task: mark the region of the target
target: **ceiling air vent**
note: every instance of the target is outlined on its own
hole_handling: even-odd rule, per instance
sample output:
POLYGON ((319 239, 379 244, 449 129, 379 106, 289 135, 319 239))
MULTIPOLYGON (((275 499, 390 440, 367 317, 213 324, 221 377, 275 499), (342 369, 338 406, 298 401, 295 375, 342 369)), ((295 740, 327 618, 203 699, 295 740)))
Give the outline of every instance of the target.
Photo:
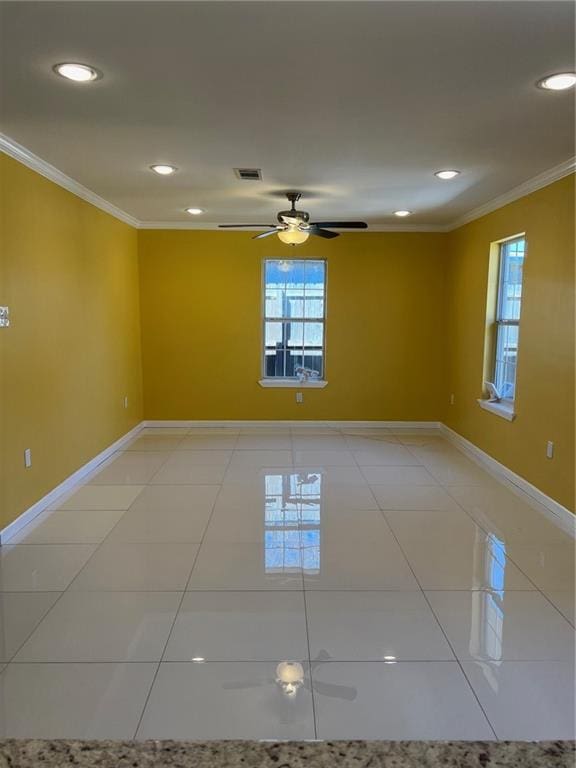
POLYGON ((234 172, 237 177, 242 180, 248 180, 257 181, 262 180, 262 175, 260 169, 241 168, 235 168, 234 172))

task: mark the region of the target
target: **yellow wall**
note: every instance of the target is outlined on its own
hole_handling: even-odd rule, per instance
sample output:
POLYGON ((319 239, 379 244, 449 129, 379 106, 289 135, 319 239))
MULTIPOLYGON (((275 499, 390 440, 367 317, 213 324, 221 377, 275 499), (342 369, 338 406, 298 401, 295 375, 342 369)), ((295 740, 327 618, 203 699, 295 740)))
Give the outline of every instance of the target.
POLYGON ((450 260, 447 291, 449 297, 447 339, 448 394, 455 393, 455 406, 446 405, 445 423, 479 447, 570 509, 574 510, 574 401, 575 397, 574 358, 574 175, 557 182, 450 233, 450 260), (520 328, 517 379, 516 420, 509 422, 481 409, 475 399, 481 396, 489 254, 491 242, 525 231, 527 243, 520 328), (552 460, 546 459, 546 442, 555 441, 555 454, 552 460))
POLYGON ((328 242, 315 237, 296 249, 268 239, 253 241, 252 233, 192 231, 143 231, 139 232, 145 419, 332 419, 437 420, 441 414, 443 395, 443 323, 445 299, 445 234, 379 233, 347 234, 328 242), (263 258, 305 257, 327 258, 328 276, 326 378, 330 384, 323 390, 304 390, 304 404, 296 404, 293 389, 263 389, 257 384, 261 374, 261 271, 263 258))
POLYGON ((12 327, 0 330, 1 380, 4 424, 1 432, 2 480, 0 527, 4 526, 141 420, 142 407, 137 247, 136 231, 0 153, 0 305, 10 305, 12 327), (33 466, 24 469, 24 449, 31 447, 33 466), (124 395, 129 396, 129 409, 124 409, 124 395))

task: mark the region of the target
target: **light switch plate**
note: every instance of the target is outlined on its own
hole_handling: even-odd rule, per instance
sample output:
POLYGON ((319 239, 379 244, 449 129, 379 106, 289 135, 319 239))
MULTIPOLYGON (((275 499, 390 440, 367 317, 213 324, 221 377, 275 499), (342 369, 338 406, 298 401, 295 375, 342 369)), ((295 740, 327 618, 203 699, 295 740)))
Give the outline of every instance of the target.
POLYGON ((9 316, 9 308, 3 305, 0 309, 0 327, 7 327, 10 325, 9 316))

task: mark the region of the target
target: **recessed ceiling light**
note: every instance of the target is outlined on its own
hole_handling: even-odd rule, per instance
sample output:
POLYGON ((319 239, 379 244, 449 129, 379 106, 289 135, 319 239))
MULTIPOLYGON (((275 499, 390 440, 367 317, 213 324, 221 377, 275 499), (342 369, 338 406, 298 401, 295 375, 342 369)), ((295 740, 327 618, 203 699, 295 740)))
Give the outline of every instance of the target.
POLYGON ((558 91, 565 90, 572 87, 576 84, 576 73, 570 72, 566 72, 564 73, 558 73, 547 76, 539 81, 537 84, 540 88, 547 90, 558 91))
POLYGON ((171 175, 177 171, 177 168, 174 166, 166 164, 157 164, 150 166, 151 170, 160 175, 166 176, 171 175))
POLYGON ((404 217, 408 216, 412 214, 412 212, 408 210, 396 210, 398 211, 394 211, 394 215, 400 217, 404 217))
POLYGON ((443 180, 449 180, 454 178, 461 173, 457 170, 442 170, 434 173, 435 176, 443 180))
POLYGON ((72 81, 81 83, 90 82, 101 78, 103 74, 93 67, 85 64, 69 62, 56 64, 52 69, 59 75, 72 81))
POLYGON ((200 208, 194 207, 190 207, 185 209, 188 214, 193 215, 199 215, 205 212, 204 211, 204 210, 200 208))

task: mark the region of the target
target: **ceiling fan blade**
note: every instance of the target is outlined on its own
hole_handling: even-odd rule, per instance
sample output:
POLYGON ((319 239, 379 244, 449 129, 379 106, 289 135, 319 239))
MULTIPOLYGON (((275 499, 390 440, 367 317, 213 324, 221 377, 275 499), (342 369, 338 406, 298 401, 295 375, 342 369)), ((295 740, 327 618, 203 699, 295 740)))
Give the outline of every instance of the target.
POLYGON ((252 239, 261 239, 277 233, 279 230, 275 228, 269 231, 263 232, 253 237, 252 239))
POLYGON ((217 225, 221 228, 252 228, 256 227, 260 228, 269 227, 276 227, 276 224, 225 224, 223 225, 217 225))
POLYGON ((306 231, 313 235, 328 239, 331 239, 339 236, 340 233, 328 231, 330 230, 321 229, 317 226, 312 226, 304 231, 306 231))
POLYGON ((341 221, 326 222, 312 222, 311 225, 313 226, 331 228, 344 228, 365 229, 368 227, 367 223, 359 221, 347 221, 349 222, 341 221))

